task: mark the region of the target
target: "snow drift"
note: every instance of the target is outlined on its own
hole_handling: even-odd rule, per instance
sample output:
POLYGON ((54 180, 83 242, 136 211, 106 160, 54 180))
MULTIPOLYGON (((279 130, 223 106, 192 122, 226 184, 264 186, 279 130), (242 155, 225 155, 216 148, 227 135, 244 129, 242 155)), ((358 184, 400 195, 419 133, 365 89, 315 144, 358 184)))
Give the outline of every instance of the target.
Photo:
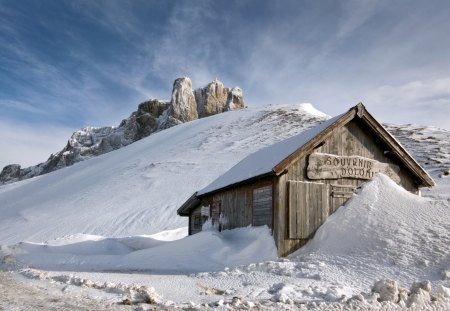
POLYGON ((311 242, 290 257, 294 260, 301 260, 306 257, 315 258, 333 266, 338 269, 341 264, 347 272, 348 281, 357 274, 360 283, 370 285, 379 278, 391 278, 401 281, 404 285, 409 285, 416 281, 425 279, 442 283, 444 276, 450 267, 450 257, 447 249, 450 244, 450 208, 445 202, 419 197, 403 189, 386 176, 379 174, 370 182, 363 185, 361 190, 348 201, 346 205, 330 216, 324 224, 317 231, 311 242))
MULTIPOLYGON (((203 231, 195 235, 172 241, 164 241, 156 239, 152 236, 131 237, 114 239, 96 236, 80 235, 43 243, 38 243, 21 242, 13 248, 18 265, 54 271, 64 270, 75 271, 144 271, 152 273, 187 273, 205 271, 217 271, 222 270, 226 267, 232 267, 261 261, 274 260, 278 257, 275 245, 269 229, 264 227, 256 228, 242 228, 220 232, 214 230, 214 229, 203 231)), ((177 238, 181 232, 177 231, 173 238, 177 238)))

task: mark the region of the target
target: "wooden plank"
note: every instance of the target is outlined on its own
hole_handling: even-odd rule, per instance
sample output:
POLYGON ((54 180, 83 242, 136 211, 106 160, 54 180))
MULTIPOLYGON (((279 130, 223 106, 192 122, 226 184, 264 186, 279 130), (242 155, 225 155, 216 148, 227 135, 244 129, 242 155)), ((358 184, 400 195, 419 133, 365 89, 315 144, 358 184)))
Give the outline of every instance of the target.
POLYGON ((294 190, 296 194, 295 205, 297 216, 297 234, 296 238, 300 237, 302 235, 304 224, 303 225, 304 219, 304 214, 303 205, 304 207, 303 199, 304 201, 303 188, 299 187, 298 188, 298 183, 294 183, 294 190))
POLYGON ((353 189, 355 188, 354 185, 347 185, 335 184, 331 184, 330 183, 331 187, 336 188, 349 188, 353 189))
POLYGON ((326 219, 329 212, 329 193, 330 189, 328 184, 322 183, 314 183, 295 181, 289 181, 287 182, 289 189, 288 201, 289 207, 289 239, 308 239, 326 219))
POLYGON ((301 187, 301 184, 297 185, 301 188, 303 188, 303 209, 303 213, 304 217, 302 221, 303 227, 302 234, 302 238, 307 238, 309 235, 310 221, 311 223, 310 214, 311 201, 310 192, 311 184, 309 183, 305 183, 305 187, 301 187))
POLYGON ((299 203, 298 198, 300 197, 299 192, 297 188, 297 184, 293 181, 289 181, 290 189, 290 200, 289 205, 291 210, 291 214, 293 218, 292 225, 292 233, 290 237, 291 238, 295 239, 301 234, 300 229, 301 231, 300 223, 301 215, 302 217, 301 212, 298 207, 299 203))

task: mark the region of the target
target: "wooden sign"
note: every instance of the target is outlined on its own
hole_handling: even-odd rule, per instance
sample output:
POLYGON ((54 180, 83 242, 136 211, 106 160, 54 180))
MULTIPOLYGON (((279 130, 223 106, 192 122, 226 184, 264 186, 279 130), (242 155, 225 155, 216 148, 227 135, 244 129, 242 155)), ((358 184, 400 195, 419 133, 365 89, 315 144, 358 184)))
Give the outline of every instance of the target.
POLYGON ((397 173, 401 169, 397 166, 392 164, 384 163, 371 159, 359 156, 339 156, 330 154, 314 153, 309 156, 309 161, 307 169, 307 176, 311 179, 337 179, 344 178, 367 179, 371 179, 376 173, 382 173, 388 176, 397 183, 400 183, 400 178, 397 173))

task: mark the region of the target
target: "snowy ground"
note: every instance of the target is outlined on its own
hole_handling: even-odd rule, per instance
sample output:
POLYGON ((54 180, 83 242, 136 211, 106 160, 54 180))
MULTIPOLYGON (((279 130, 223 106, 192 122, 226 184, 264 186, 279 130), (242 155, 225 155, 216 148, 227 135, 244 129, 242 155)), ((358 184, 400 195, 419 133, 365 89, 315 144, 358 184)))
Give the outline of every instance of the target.
POLYGON ((0 272, 0 310, 111 310, 184 309, 359 309, 363 310, 392 309, 432 309, 445 310, 450 308, 450 176, 446 175, 450 167, 449 131, 428 127, 389 125, 389 129, 423 164, 438 184, 434 189, 423 191, 424 199, 407 193, 382 175, 366 185, 350 201, 327 220, 311 243, 288 258, 277 259, 273 240, 266 228, 245 228, 219 233, 211 230, 186 238, 186 220, 175 215, 176 208, 195 191, 202 188, 246 155, 266 145, 293 135, 327 118, 307 105, 300 105, 232 112, 184 124, 149 137, 122 149, 50 174, 13 184, 0 187, 0 265, 5 272, 0 272))

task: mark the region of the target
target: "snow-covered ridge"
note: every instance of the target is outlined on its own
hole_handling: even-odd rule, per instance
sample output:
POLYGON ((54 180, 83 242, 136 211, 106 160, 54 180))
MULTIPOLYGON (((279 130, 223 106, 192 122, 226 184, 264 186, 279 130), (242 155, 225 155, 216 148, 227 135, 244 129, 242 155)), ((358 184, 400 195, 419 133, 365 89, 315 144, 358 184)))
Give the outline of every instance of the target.
POLYGON ((185 122, 232 110, 244 108, 244 104, 242 91, 237 87, 231 89, 223 86, 221 82, 216 79, 207 85, 194 91, 192 89, 192 81, 187 77, 176 79, 173 86, 172 97, 171 101, 167 102, 154 99, 139 104, 138 109, 116 127, 86 127, 74 132, 62 150, 50 156, 46 162, 27 168, 22 168, 17 164, 8 165, 0 172, 0 185, 21 180, 48 173, 87 159, 115 150, 119 149, 154 133, 185 122))
POLYGON ((450 175, 450 144, 448 140, 450 136, 450 131, 448 130, 431 126, 424 126, 408 124, 403 125, 385 124, 384 126, 394 135, 399 142, 406 146, 413 156, 418 160, 421 165, 427 169, 434 179, 450 175))

